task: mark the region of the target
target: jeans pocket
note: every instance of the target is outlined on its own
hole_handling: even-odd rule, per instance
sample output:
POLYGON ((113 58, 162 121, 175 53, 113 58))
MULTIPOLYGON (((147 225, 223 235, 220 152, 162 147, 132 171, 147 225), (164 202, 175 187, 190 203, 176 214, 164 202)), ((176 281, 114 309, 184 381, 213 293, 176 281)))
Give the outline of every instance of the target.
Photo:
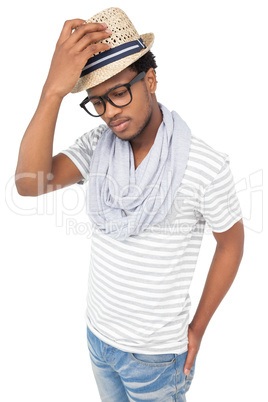
POLYGON ((88 327, 87 329, 87 343, 89 351, 92 352, 93 348, 92 350, 92 344, 91 333, 88 327))
POLYGON ((147 366, 155 367, 156 366, 168 366, 173 364, 176 360, 176 354, 163 354, 151 355, 134 353, 130 353, 131 358, 138 363, 147 366))
POLYGON ((100 348, 100 341, 91 331, 87 326, 87 342, 88 348, 91 354, 95 354, 100 348))

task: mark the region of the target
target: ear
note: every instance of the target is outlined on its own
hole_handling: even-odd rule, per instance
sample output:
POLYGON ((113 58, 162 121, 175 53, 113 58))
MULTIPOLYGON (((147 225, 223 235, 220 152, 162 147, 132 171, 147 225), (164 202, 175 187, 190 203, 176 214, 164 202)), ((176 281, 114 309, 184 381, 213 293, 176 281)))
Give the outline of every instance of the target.
POLYGON ((151 68, 147 71, 145 79, 150 93, 153 94, 154 94, 157 88, 157 85, 156 74, 153 68, 151 68))

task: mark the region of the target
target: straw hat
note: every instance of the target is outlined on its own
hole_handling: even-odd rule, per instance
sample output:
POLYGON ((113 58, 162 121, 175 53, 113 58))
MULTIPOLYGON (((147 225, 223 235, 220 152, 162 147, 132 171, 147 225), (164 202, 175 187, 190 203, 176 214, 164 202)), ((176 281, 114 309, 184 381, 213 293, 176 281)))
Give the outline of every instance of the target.
POLYGON ((154 38, 154 34, 150 33, 139 35, 129 18, 121 9, 112 7, 102 11, 85 22, 88 23, 106 23, 108 27, 112 32, 111 36, 103 41, 112 45, 111 49, 100 53, 90 58, 85 66, 77 83, 72 91, 73 94, 93 87, 107 80, 120 72, 129 66, 149 51, 153 44, 154 38))

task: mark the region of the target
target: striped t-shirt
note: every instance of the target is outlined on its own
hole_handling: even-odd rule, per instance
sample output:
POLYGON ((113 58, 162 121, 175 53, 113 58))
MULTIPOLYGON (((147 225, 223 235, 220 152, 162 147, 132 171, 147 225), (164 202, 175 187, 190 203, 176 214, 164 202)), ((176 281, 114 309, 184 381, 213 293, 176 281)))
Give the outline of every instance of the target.
MULTIPOLYGON (((227 155, 216 151, 201 140, 192 135, 188 163, 174 203, 164 221, 157 225, 149 227, 143 232, 124 241, 118 241, 95 229, 92 233, 86 318, 89 329, 103 341, 121 350, 132 353, 155 354, 173 353, 180 354, 187 350, 187 339, 190 305, 189 289, 196 265, 206 222, 213 232, 224 232, 233 226, 242 216, 227 155)), ((83 182, 87 181, 90 173, 90 164, 94 150, 106 126, 101 125, 76 140, 75 144, 62 152, 69 157, 78 168, 84 178, 83 182)))

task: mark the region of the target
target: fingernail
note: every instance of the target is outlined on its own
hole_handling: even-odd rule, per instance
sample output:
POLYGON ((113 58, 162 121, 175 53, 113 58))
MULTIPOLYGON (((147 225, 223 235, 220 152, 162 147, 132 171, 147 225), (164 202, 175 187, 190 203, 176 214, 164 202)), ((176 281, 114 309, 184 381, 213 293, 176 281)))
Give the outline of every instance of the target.
POLYGON ((106 29, 105 33, 106 32, 109 34, 113 33, 112 32, 110 29, 106 29))
POLYGON ((107 28, 107 24, 105 23, 100 24, 105 28, 107 28))
POLYGON ((185 370, 185 375, 189 375, 190 374, 190 370, 186 369, 185 370))

